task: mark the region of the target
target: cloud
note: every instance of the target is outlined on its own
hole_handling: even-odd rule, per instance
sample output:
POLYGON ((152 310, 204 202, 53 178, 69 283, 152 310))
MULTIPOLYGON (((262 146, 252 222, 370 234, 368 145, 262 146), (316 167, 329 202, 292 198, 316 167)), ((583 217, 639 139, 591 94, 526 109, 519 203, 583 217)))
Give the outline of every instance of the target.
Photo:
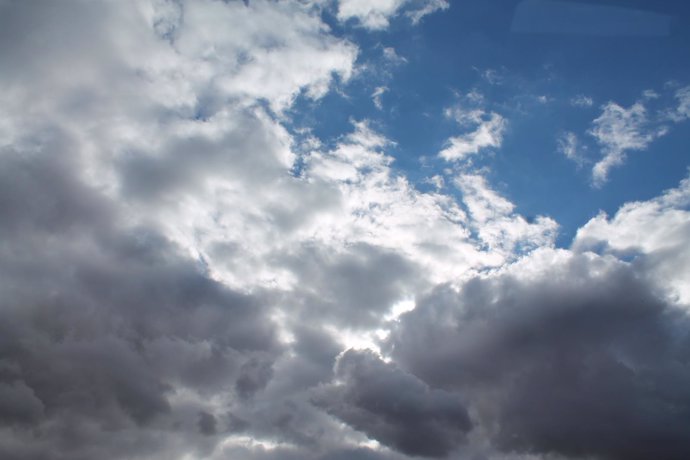
POLYGON ((383 106, 382 97, 388 90, 388 88, 384 86, 379 86, 378 88, 377 86, 371 96, 374 103, 377 109, 382 110, 383 106))
POLYGON ((687 120, 690 116, 690 86, 686 86, 675 91, 675 97, 678 102, 677 108, 667 111, 667 115, 669 119, 675 122, 681 122, 687 120))
MULTIPOLYGON (((1 3, 0 10, 0 79, 0 215, 0 457, 67 459, 351 459, 404 460, 416 456, 460 458, 515 458, 531 454, 596 455, 609 458, 686 456, 687 351, 683 336, 686 268, 687 182, 651 201, 629 204, 613 217, 598 216, 580 231, 571 250, 553 248, 558 224, 544 215, 529 220, 488 180, 488 173, 458 167, 432 179, 439 189, 423 192, 395 166, 394 141, 381 134, 372 120, 359 119, 333 139, 299 139, 290 117, 304 97, 314 102, 331 90, 346 91, 359 49, 323 22, 324 2, 251 2, 1 3), (668 451, 654 444, 645 452, 641 439, 667 441, 668 451)), ((468 109, 448 112, 466 130, 467 156, 500 145, 505 119, 479 107, 481 95, 467 96, 468 109)), ((409 2, 392 14, 404 15, 423 4, 409 2)), ((391 64, 403 62, 389 47, 382 50, 391 64)))
MULTIPOLYGON (((370 447, 364 434, 336 420, 310 402, 311 388, 331 381, 335 357, 353 342, 380 340, 396 307, 434 284, 465 276, 468 271, 500 265, 508 254, 487 254, 467 229, 468 216, 450 195, 421 192, 393 168, 389 141, 364 120, 328 148, 314 142, 303 153, 282 122, 297 97, 316 98, 349 75, 358 51, 354 45, 329 33, 317 10, 305 5, 259 2, 137 2, 126 8, 116 4, 56 5, 3 4, 2 52, 3 77, 3 144, 0 148, 1 271, 0 406, 0 456, 8 458, 224 458, 324 458, 351 453, 367 458, 402 458, 393 452, 370 447), (36 31, 36 41, 25 38, 28 29, 36 31), (315 320, 316 331, 304 326, 315 320)), ((424 426, 429 436, 447 436, 440 420, 424 426)), ((432 389, 431 405, 439 404, 432 389)))
POLYGON ((410 0, 377 0, 373 1, 355 0, 339 0, 337 16, 340 21, 346 21, 352 19, 356 19, 361 26, 371 30, 379 30, 387 28, 391 19, 399 14, 401 10, 406 9, 405 13, 415 25, 425 16, 434 12, 447 9, 449 6, 448 2, 444 0, 424 0, 420 1, 410 0))
POLYGON ((252 290, 249 276, 256 260, 251 236, 238 243, 231 232, 245 230, 258 206, 269 206, 270 197, 249 202, 229 218, 239 217, 240 228, 223 229, 221 214, 207 215, 243 194, 258 181, 272 182, 289 175, 295 158, 287 132, 268 112, 282 112, 299 94, 318 99, 337 78, 346 80, 356 55, 355 45, 329 35, 317 14, 308 8, 258 1, 246 6, 240 2, 137 2, 130 4, 51 5, 2 4, 3 66, 14 70, 3 74, 3 127, 9 133, 0 149, 0 207, 3 213, 1 259, 0 419, 0 455, 4 458, 212 458, 219 442, 239 443, 240 432, 261 423, 228 416, 229 409, 242 413, 273 380, 273 368, 285 350, 280 324, 275 322, 278 293, 265 287, 252 290), (221 279, 222 270, 203 254, 206 248, 195 240, 194 231, 203 232, 204 217, 217 219, 206 243, 217 243, 214 237, 222 233, 226 259, 237 276, 221 279))
POLYGON ((583 108, 592 107, 594 103, 593 99, 589 96, 583 95, 581 94, 571 98, 570 102, 571 106, 583 108))
POLYGON ((177 49, 186 57, 205 56, 205 61, 202 70, 210 70, 219 77, 216 83, 219 90, 268 100, 274 110, 284 109, 300 91, 304 91, 309 97, 316 98, 324 96, 335 73, 346 80, 351 74, 356 51, 354 46, 324 33, 324 29, 320 19, 299 6, 277 5, 271 2, 252 1, 247 8, 238 1, 227 4, 211 2, 185 4, 184 26, 175 43, 177 49))
POLYGON ((202 450, 207 442, 184 430, 185 423, 194 423, 193 411, 214 410, 201 396, 217 393, 245 377, 244 362, 259 360, 269 366, 279 353, 265 298, 238 293, 209 278, 202 268, 153 228, 122 226, 118 209, 101 193, 77 178, 78 161, 70 158, 69 144, 49 142, 34 154, 3 150, 3 184, 13 192, 24 190, 22 198, 3 191, 3 208, 12 218, 0 227, 4 240, 11 242, 0 250, 3 300, 0 348, 2 357, 0 412, 7 422, 2 437, 12 430, 16 444, 2 442, 2 454, 8 458, 37 455, 42 451, 53 452, 54 457, 88 458, 95 455, 117 458, 130 456, 129 442, 140 443, 139 449, 175 450, 175 437, 184 437, 187 451, 202 450))
POLYGON ((406 178, 396 175, 391 167, 392 158, 376 150, 387 145, 387 140, 371 130, 367 123, 356 123, 355 131, 341 142, 334 150, 327 152, 315 152, 306 160, 305 177, 314 182, 336 186, 341 199, 340 206, 326 210, 310 224, 303 228, 302 233, 324 244, 345 247, 363 243, 395 251, 415 261, 431 279, 438 280, 461 275, 467 268, 495 264, 497 255, 484 253, 477 249, 465 225, 467 217, 460 207, 448 196, 435 193, 421 193, 412 186, 406 178))
POLYGON ((363 27, 374 30, 387 28, 389 24, 389 18, 395 15, 400 7, 405 3, 404 0, 378 0, 373 2, 357 0, 340 0, 338 6, 338 20, 345 21, 352 18, 356 18, 363 27))
POLYGON ((635 268, 611 258, 544 249, 500 272, 471 280, 457 290, 442 286, 418 300, 416 309, 402 316, 398 328, 393 331, 387 348, 398 365, 433 387, 463 395, 470 413, 476 414, 473 436, 490 440, 495 449, 505 452, 540 454, 558 454, 568 458, 592 457, 606 459, 640 458, 683 458, 690 450, 686 429, 681 427, 688 410, 690 370, 685 363, 688 339, 686 313, 661 299, 635 268))
POLYGON ((640 101, 627 108, 627 109, 613 102, 609 102, 603 108, 602 114, 593 121, 593 125, 588 133, 593 136, 602 148, 603 158, 594 165, 592 172, 593 184, 598 187, 602 186, 607 180, 611 169, 624 163, 626 156, 626 151, 637 150, 644 150, 655 139, 666 134, 667 130, 663 127, 653 127, 648 119, 646 110, 640 101))
POLYGON ((621 257, 637 257, 640 263, 650 267, 651 276, 660 284, 665 285, 670 291, 674 300, 685 305, 690 305, 690 290, 686 281, 690 273, 690 255, 686 243, 690 235, 690 181, 686 177, 678 187, 667 191, 661 196, 648 201, 626 203, 610 218, 602 212, 578 230, 573 246, 577 251, 592 250, 604 253, 616 254, 621 257))
MULTIPOLYGON (((666 101, 668 94, 660 94, 652 89, 643 91, 640 99, 627 108, 615 102, 609 102, 601 107, 602 113, 593 121, 587 134, 593 138, 600 147, 601 157, 592 168, 592 186, 601 187, 607 182, 611 170, 624 164, 630 151, 645 151, 653 141, 669 133, 673 123, 680 123, 687 119, 687 106, 690 99, 688 88, 680 88, 675 91, 676 106, 669 107, 666 101), (660 103, 664 103, 666 107, 655 109, 660 103)), ((580 167, 588 161, 580 153, 588 148, 583 137, 579 137, 576 133, 568 131, 559 137, 557 141, 561 152, 580 167)), ((571 100, 571 105, 579 107, 590 106, 591 99, 584 96, 577 96, 571 100)))
POLYGON ((464 123, 468 122, 474 125, 474 130, 459 136, 452 137, 448 140, 444 149, 439 152, 438 156, 448 161, 460 161, 471 155, 477 154, 483 150, 489 148, 499 148, 503 140, 503 135, 507 125, 506 120, 500 115, 494 112, 486 113, 482 110, 474 110, 467 113, 464 112, 460 115, 456 114, 455 117, 459 122, 464 123))
POLYGON ((315 397, 315 402, 340 419, 378 441, 408 455, 428 457, 444 457, 457 445, 461 443, 465 434, 473 426, 460 396, 441 390, 433 390, 418 379, 382 361, 370 351, 355 351, 349 350, 339 357, 336 366, 335 377, 338 383, 321 388, 315 397))
POLYGON ((455 184, 462 192, 462 201, 466 206, 471 218, 469 224, 476 233, 479 240, 486 245, 489 251, 494 254, 504 254, 508 259, 514 254, 540 247, 547 247, 553 245, 558 225, 555 221, 547 217, 539 216, 532 222, 528 222, 525 218, 514 212, 515 205, 489 187, 486 178, 478 174, 471 174, 465 173, 456 177, 455 184))
POLYGON ((577 136, 574 132, 567 131, 557 139, 558 148, 559 152, 565 156, 568 159, 576 163, 578 167, 582 167, 586 161, 585 157, 582 155, 582 151, 585 147, 581 145, 577 136))
MULTIPOLYGON (((640 99, 629 107, 624 107, 614 102, 610 102, 602 106, 602 113, 592 123, 592 128, 586 133, 594 138, 601 148, 602 158, 593 165, 592 172, 592 184, 596 187, 601 187, 607 182, 610 171, 614 168, 622 165, 626 162, 628 152, 647 149, 654 140, 666 135, 670 130, 669 123, 679 123, 687 119, 687 104, 686 100, 690 100, 687 88, 679 88, 674 95, 677 102, 676 107, 666 107, 659 110, 649 110, 648 106, 658 100, 663 100, 662 95, 652 90, 645 90, 640 99)), ((560 142, 562 151, 567 152, 572 151, 570 141, 564 137, 560 142)))
POLYGON ((401 65, 406 63, 409 61, 404 57, 400 56, 393 47, 384 47, 382 53, 384 60, 388 63, 393 66, 401 65))
POLYGON ((442 11, 447 9, 451 6, 447 0, 430 0, 423 3, 419 9, 409 11, 405 14, 411 19, 413 24, 418 24, 422 19, 424 17, 437 11, 442 11))

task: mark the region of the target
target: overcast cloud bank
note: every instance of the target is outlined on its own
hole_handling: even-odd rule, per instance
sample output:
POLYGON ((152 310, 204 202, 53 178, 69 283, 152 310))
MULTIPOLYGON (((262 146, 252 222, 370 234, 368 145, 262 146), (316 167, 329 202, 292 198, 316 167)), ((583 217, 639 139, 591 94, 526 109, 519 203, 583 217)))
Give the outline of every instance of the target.
MULTIPOLYGON (((8 459, 299 459, 520 458, 685 459, 690 457, 690 288, 690 178, 655 199, 625 204, 614 216, 598 215, 581 227, 570 248, 555 248, 558 223, 547 216, 526 217, 489 182, 484 171, 454 163, 500 145, 507 121, 495 111, 450 112, 470 132, 451 138, 440 156, 454 165, 447 175, 449 190, 422 191, 394 166, 393 144, 367 120, 358 120, 332 145, 300 139, 287 128, 290 111, 300 98, 314 101, 346 86, 357 74, 358 45, 335 35, 320 15, 326 7, 341 20, 355 19, 371 30, 385 28, 391 18, 404 13, 416 24, 423 15, 449 7, 446 2, 297 2, 207 1, 65 2, 0 2, 0 313, 0 457, 8 459)), ((641 133, 645 110, 608 104, 591 130, 612 164, 661 135, 641 133)), ((675 117, 687 117, 686 94, 680 89, 675 117)))

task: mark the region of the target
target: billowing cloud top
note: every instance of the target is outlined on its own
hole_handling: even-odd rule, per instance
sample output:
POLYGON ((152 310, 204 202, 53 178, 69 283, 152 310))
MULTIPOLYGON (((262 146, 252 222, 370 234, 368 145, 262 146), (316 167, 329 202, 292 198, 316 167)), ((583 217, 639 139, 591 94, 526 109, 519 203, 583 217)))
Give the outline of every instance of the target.
MULTIPOLYGON (((572 243, 557 245, 559 223, 545 215, 526 215, 480 161, 501 149, 512 125, 506 106, 490 106, 477 89, 443 103, 438 123, 451 119, 453 131, 422 159, 442 169, 425 181, 397 166, 399 147, 380 121, 354 116, 330 139, 299 116, 334 96, 357 92, 381 114, 396 114, 386 104, 398 96, 386 81, 398 68, 415 65, 383 42, 370 53, 354 37, 392 27, 419 27, 451 5, 444 1, 181 1, 75 2, 0 2, 0 444, 0 459, 325 459, 498 458, 690 459, 690 178, 654 197, 629 202, 607 216, 603 211, 580 226, 572 243)), ((688 89, 676 84, 671 105, 653 113, 644 108, 654 98, 649 93, 630 106, 607 102, 585 132, 602 150, 593 168, 594 182, 602 186, 610 169, 623 163, 626 151, 641 150, 688 118, 688 89)), ((562 150, 571 159, 579 158, 577 133, 569 131, 560 137, 562 150)), ((579 94, 565 98, 565 105, 581 111, 593 107, 592 97, 579 94)))

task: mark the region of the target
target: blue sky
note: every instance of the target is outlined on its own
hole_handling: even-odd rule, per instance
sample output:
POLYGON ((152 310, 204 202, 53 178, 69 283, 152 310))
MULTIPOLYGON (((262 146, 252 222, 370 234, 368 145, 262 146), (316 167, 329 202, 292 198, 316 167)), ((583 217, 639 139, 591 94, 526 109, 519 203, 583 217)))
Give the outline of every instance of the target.
POLYGON ((394 16, 386 30, 368 30, 352 19, 344 24, 326 12, 325 18, 337 34, 353 39, 360 47, 359 61, 365 68, 360 76, 347 84, 344 90, 311 104, 297 105, 296 118, 306 117, 305 124, 323 139, 338 139, 352 120, 368 119, 397 144, 393 150, 397 167, 423 189, 426 178, 440 173, 450 165, 436 157, 450 137, 472 130, 443 115, 451 107, 497 111, 508 124, 500 146, 487 149, 472 159, 474 167, 487 169, 492 181, 526 215, 546 214, 555 218, 561 226, 558 244, 568 247, 577 228, 602 210, 613 214, 625 201, 646 200, 677 184, 686 175, 688 130, 667 122, 670 132, 651 142, 641 151, 632 152, 623 166, 611 170, 611 178, 599 186, 592 187, 591 166, 566 160, 560 143, 567 133, 576 134, 579 153, 594 163, 602 148, 588 131, 609 101, 626 108, 642 100, 652 128, 664 125, 662 112, 677 107, 676 92, 690 77, 686 58, 688 38, 681 25, 690 13, 690 7, 677 2, 660 11, 637 9, 623 6, 565 2, 489 2, 467 1, 453 4, 441 13, 430 15, 413 28, 405 15, 394 16), (386 62, 385 50, 395 50, 398 62, 386 62), (568 30, 558 26, 574 15, 576 20, 568 30), (381 87, 380 108, 372 100, 376 89, 381 87), (481 96, 481 103, 468 100, 470 94, 481 96), (655 97, 645 98, 645 91, 654 91, 655 97))
POLYGON ((410 460, 419 458, 461 460, 678 460, 690 458, 690 87, 690 7, 686 1, 491 0, 0 0, 0 458, 12 460, 410 460))

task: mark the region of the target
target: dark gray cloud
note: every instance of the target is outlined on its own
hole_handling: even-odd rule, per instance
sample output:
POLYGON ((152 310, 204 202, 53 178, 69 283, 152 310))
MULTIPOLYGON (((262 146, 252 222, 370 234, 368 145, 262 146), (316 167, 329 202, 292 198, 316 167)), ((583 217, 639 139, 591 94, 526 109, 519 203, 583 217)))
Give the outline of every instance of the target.
POLYGON ((153 228, 121 226, 121 217, 108 198, 76 177, 79 163, 70 152, 68 141, 55 134, 39 156, 5 149, 2 153, 0 205, 8 218, 0 223, 4 243, 0 247, 0 419, 6 428, 0 431, 3 458, 127 458, 167 447, 156 432, 188 438, 194 445, 195 431, 184 428, 195 423, 199 412, 198 428, 202 435, 211 435, 219 428, 213 415, 203 411, 203 402, 196 403, 196 412, 187 409, 175 399, 180 390, 201 396, 227 393, 227 399, 245 396, 266 384, 272 362, 280 354, 272 324, 268 317, 268 299, 234 292, 209 277, 201 264, 189 258, 153 228), (5 442, 11 432, 17 443, 5 442))
POLYGON ((417 309, 405 315, 389 343, 390 351, 400 364, 432 386, 462 393, 495 444, 503 450, 531 453, 556 453, 570 457, 592 457, 606 459, 687 458, 690 454, 690 322, 686 312, 668 305, 635 269, 623 264, 584 256, 574 256, 564 263, 555 263, 537 276, 522 278, 510 273, 467 282, 459 292, 442 286, 420 301, 417 309))
POLYGON ((217 421, 214 415, 204 411, 201 411, 199 414, 198 426, 201 433, 205 435, 210 436, 217 434, 217 421))
POLYGON ((309 284, 298 289, 293 295, 292 299, 301 318, 318 318, 325 324, 329 323, 352 328, 370 328, 379 324, 392 305, 422 283, 418 268, 413 262, 394 251, 363 243, 336 252, 317 245, 306 245, 299 250, 282 258, 281 262, 288 266, 302 279, 309 279, 309 284))
POLYGON ((461 398, 457 394, 431 389, 419 379, 398 369, 394 365, 385 363, 372 352, 349 350, 339 358, 336 369, 336 379, 340 382, 323 388, 314 398, 315 403, 353 427, 385 445, 412 456, 443 457, 464 440, 465 433, 473 427, 461 398))

